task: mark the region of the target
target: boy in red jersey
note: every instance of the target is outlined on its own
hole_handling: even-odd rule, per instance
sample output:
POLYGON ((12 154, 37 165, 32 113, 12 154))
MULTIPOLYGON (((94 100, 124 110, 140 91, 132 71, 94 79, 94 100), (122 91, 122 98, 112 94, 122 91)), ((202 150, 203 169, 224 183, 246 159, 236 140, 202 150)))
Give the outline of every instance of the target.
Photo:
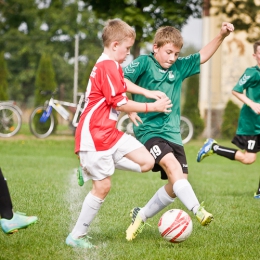
POLYGON ((88 84, 85 97, 85 106, 78 125, 75 136, 75 153, 79 155, 81 165, 86 181, 92 179, 92 189, 87 195, 83 203, 82 209, 76 224, 72 231, 68 236, 65 243, 74 247, 89 248, 93 247, 86 236, 90 225, 101 206, 111 187, 111 181, 110 176, 114 173, 115 168, 124 169, 140 172, 146 172, 152 169, 154 164, 154 159, 144 146, 133 137, 124 133, 119 131, 116 127, 119 111, 128 112, 134 111, 139 112, 170 112, 171 102, 164 93, 157 91, 152 92, 141 88, 137 86, 129 86, 127 89, 124 79, 123 71, 120 65, 130 53, 130 49, 135 40, 135 32, 128 24, 119 19, 109 20, 103 30, 102 38, 104 46, 104 50, 94 67, 91 73, 88 84), (126 95, 126 91, 144 95, 148 98, 157 100, 150 104, 136 102, 128 99, 126 95))

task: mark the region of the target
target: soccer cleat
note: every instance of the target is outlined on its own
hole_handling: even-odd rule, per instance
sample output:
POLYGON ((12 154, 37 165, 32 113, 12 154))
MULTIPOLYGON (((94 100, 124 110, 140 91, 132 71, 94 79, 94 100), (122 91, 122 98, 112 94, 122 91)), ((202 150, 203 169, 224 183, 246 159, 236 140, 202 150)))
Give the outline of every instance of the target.
POLYGON ((260 194, 254 193, 254 198, 256 199, 260 199, 260 194))
POLYGON ((205 226, 209 224, 214 219, 212 214, 208 212, 204 209, 204 202, 202 202, 198 209, 197 214, 196 212, 196 216, 198 220, 202 226, 205 226))
POLYGON ((135 239, 138 234, 141 233, 145 225, 149 225, 148 224, 144 222, 140 216, 139 212, 141 209, 140 207, 136 207, 132 209, 130 213, 130 217, 132 218, 132 221, 130 225, 126 231, 126 238, 129 242, 130 241, 134 239, 135 239))
POLYGON ((79 186, 83 186, 84 184, 84 180, 83 175, 82 168, 83 167, 79 166, 77 172, 77 176, 78 184, 79 186))
POLYGON ((199 151, 197 157, 197 162, 201 162, 204 158, 213 154, 212 146, 213 144, 217 144, 217 143, 214 139, 210 138, 208 139, 207 139, 202 147, 199 151))
POLYGON ((9 220, 7 219, 2 218, 0 221, 1 221, 1 226, 4 233, 9 234, 16 232, 19 229, 25 228, 34 223, 37 222, 38 218, 35 216, 26 216, 25 213, 17 212, 13 214, 13 218, 9 220))
POLYGON ((80 237, 82 238, 74 239, 71 234, 71 232, 66 239, 66 244, 73 247, 84 248, 96 248, 96 246, 92 244, 92 243, 88 240, 92 238, 88 236, 80 237))

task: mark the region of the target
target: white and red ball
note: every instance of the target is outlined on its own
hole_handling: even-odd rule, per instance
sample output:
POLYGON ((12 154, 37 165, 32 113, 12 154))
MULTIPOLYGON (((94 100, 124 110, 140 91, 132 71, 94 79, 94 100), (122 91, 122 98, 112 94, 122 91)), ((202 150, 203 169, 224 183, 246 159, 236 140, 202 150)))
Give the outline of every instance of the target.
POLYGON ((190 217, 185 211, 178 209, 171 209, 163 214, 160 219, 158 223, 158 228, 161 235, 164 239, 172 243, 179 243, 184 241, 191 235, 193 227, 192 221, 190 217))

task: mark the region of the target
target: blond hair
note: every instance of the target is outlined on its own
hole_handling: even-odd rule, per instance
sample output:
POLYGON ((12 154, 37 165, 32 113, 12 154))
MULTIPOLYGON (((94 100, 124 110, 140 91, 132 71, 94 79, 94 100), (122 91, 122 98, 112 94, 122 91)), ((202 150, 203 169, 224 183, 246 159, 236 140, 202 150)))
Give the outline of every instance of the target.
POLYGON ((260 46, 260 40, 259 40, 255 42, 253 46, 254 53, 256 54, 258 46, 260 46))
POLYGON ((181 48, 182 48, 183 44, 183 39, 179 30, 171 26, 164 26, 166 27, 161 27, 157 30, 155 34, 153 43, 157 45, 158 49, 166 44, 171 43, 175 46, 181 48))
POLYGON ((117 41, 121 43, 123 41, 127 38, 131 38, 135 39, 136 35, 136 34, 133 28, 131 27, 125 22, 119 19, 112 19, 107 21, 103 30, 102 37, 104 47, 108 47, 113 41, 117 41))

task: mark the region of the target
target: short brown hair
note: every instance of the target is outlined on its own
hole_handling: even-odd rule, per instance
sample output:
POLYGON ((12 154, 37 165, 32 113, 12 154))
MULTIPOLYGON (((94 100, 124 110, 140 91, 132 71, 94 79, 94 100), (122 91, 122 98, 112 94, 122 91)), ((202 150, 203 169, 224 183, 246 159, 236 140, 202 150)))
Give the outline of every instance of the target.
POLYGON ((257 47, 260 46, 260 40, 259 40, 255 42, 253 46, 254 53, 258 52, 257 51, 257 47))
POLYGON ((159 48, 163 46, 168 43, 172 43, 173 45, 177 47, 182 48, 183 44, 183 39, 179 30, 171 26, 164 26, 166 27, 161 27, 157 30, 155 35, 154 37, 154 41, 153 43, 157 45, 158 49, 159 48))
POLYGON ((112 19, 107 21, 103 30, 102 37, 104 47, 108 47, 109 46, 111 42, 116 41, 121 42, 125 39, 127 38, 131 38, 135 39, 136 35, 134 29, 125 22, 119 19, 112 19))

